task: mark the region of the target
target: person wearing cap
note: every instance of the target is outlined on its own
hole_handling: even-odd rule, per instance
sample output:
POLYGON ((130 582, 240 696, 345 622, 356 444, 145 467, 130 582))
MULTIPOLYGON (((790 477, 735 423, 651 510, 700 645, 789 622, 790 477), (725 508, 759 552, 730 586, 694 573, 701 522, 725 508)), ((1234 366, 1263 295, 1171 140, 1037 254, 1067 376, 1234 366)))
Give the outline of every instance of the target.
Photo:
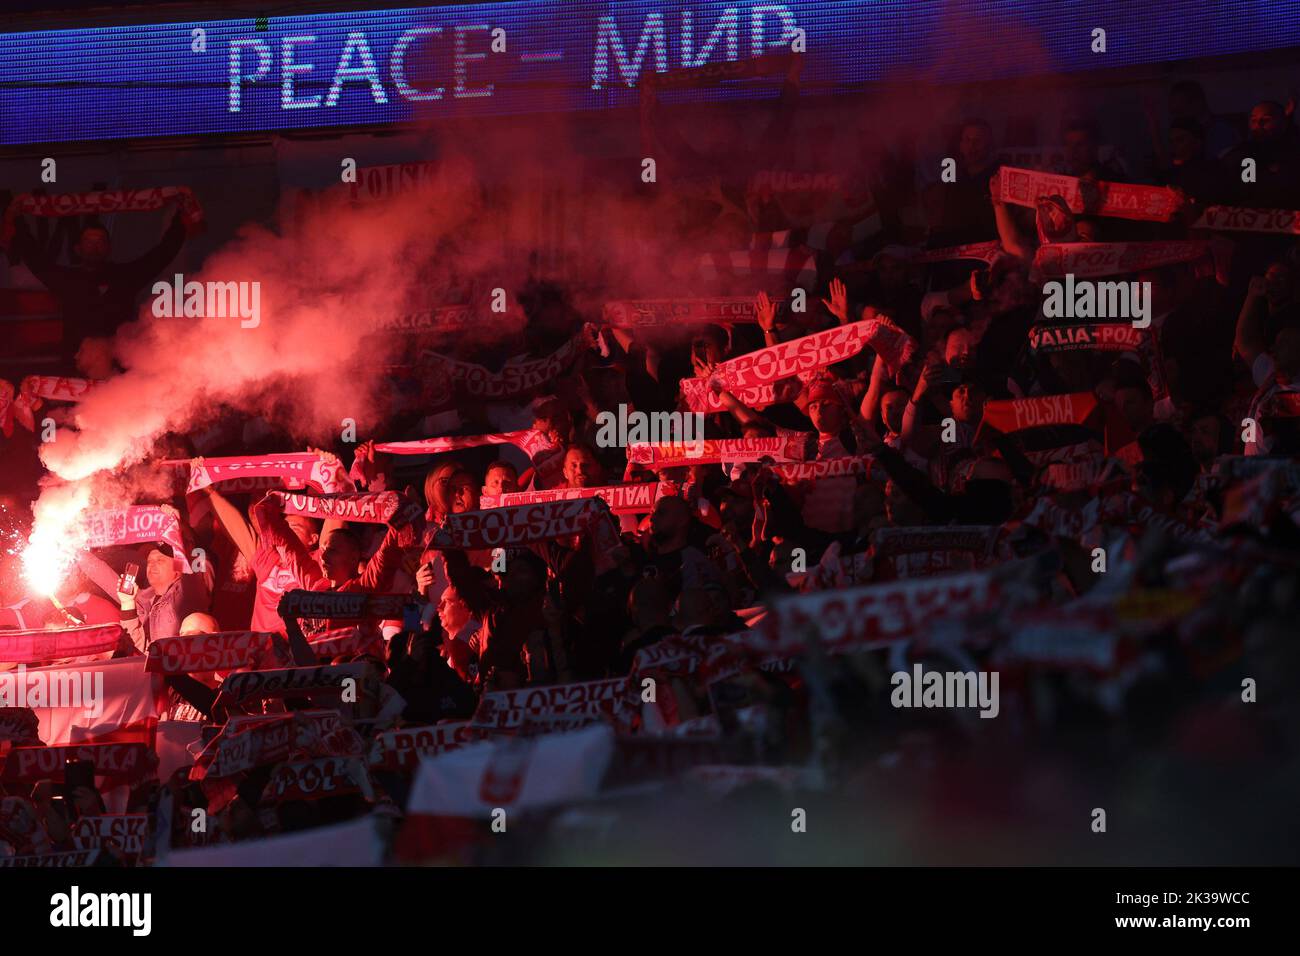
POLYGON ((158 542, 142 549, 141 557, 149 587, 127 593, 118 586, 116 592, 121 610, 121 625, 127 632, 134 646, 142 653, 146 653, 148 645, 157 639, 178 636, 181 632, 181 624, 189 614, 209 609, 209 588, 204 574, 181 574, 172 546, 158 542))
POLYGON ((141 547, 136 559, 142 565, 149 586, 141 589, 136 586, 129 592, 123 590, 124 579, 104 560, 90 551, 83 552, 77 559, 77 566, 95 585, 116 600, 120 611, 119 622, 137 651, 144 654, 149 643, 160 638, 180 636, 182 623, 189 614, 209 610, 211 584, 210 580, 211 568, 205 573, 182 573, 180 564, 171 545, 159 542, 141 547))

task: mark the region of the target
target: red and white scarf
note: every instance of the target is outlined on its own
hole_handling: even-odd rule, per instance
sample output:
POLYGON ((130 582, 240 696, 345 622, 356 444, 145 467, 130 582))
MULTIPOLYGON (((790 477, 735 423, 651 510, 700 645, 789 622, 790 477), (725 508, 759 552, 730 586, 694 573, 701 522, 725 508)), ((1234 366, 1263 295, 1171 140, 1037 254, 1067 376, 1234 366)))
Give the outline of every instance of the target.
POLYGON ((279 478, 287 488, 300 489, 308 485, 323 493, 331 494, 356 491, 337 459, 323 459, 316 453, 286 453, 274 455, 205 458, 191 470, 187 493, 195 492, 221 481, 244 478, 279 478))
POLYGON ((1172 264, 1204 259, 1211 255, 1209 243, 1204 241, 1164 241, 1158 242, 1085 243, 1075 242, 1050 243, 1039 246, 1033 262, 1033 278, 1061 278, 1068 274, 1086 277, 1107 276, 1148 270, 1172 264))
POLYGON ((1017 399, 989 401, 985 403, 980 429, 991 428, 1006 434, 1034 427, 1071 424, 1084 425, 1098 408, 1096 397, 1092 392, 1079 392, 1017 399))
POLYGON ((91 513, 83 519, 83 531, 88 549, 159 542, 164 542, 173 549, 175 563, 186 573, 192 572, 181 533, 179 515, 175 508, 165 505, 136 505, 118 509, 110 509, 91 513))
POLYGON ((1240 231, 1287 234, 1300 234, 1300 211, 1292 210, 1252 209, 1214 205, 1206 208, 1193 227, 1222 231, 1240 231))
POLYGON ((748 297, 710 297, 691 299, 622 300, 606 302, 601 316, 607 325, 622 328, 661 328, 684 325, 754 323, 758 320, 755 299, 748 297))
POLYGON ((519 729, 529 717, 584 714, 594 715, 620 723, 630 723, 639 704, 639 695, 634 693, 628 677, 484 693, 472 720, 473 726, 500 730, 519 729))
POLYGON ((1127 323, 1080 323, 1071 325, 1041 325, 1032 327, 1029 331, 1029 343, 1032 351, 1049 353, 1082 350, 1109 352, 1114 351, 1143 351, 1149 343, 1148 330, 1137 328, 1127 323))
POLYGON ((585 488, 574 488, 508 493, 496 496, 481 495, 480 506, 482 510, 535 504, 544 502, 573 500, 598 497, 605 501, 613 514, 645 514, 654 510, 655 501, 665 494, 675 494, 674 487, 670 482, 650 482, 585 488))
POLYGON ((1081 180, 1077 177, 1003 166, 994 178, 994 191, 1001 201, 1036 209, 1039 201, 1055 196, 1064 198, 1071 212, 1146 221, 1169 221, 1181 205, 1181 198, 1170 188, 1101 181, 1093 182, 1081 190, 1081 180), (1086 207, 1085 198, 1089 193, 1096 193, 1097 208, 1086 207))
POLYGON ((30 215, 49 218, 57 218, 87 214, 101 216, 119 212, 155 211, 170 203, 177 203, 186 227, 192 229, 203 223, 203 211, 192 191, 187 187, 168 186, 133 190, 126 189, 47 195, 20 194, 13 199, 6 211, 0 239, 0 244, 7 249, 12 241, 15 231, 15 223, 18 215, 30 215))
POLYGON ((287 663, 288 649, 281 635, 269 632, 233 631, 160 638, 151 642, 147 650, 146 671, 168 674, 213 672, 260 666, 277 645, 282 647, 281 657, 287 663))
POLYGON ((814 373, 854 356, 874 340, 892 352, 900 352, 904 346, 885 328, 883 320, 873 319, 836 327, 764 348, 720 363, 714 370, 712 378, 728 390, 766 384, 771 385, 802 373, 814 373))
POLYGON ((916 635, 935 621, 965 616, 993 608, 997 594, 996 584, 988 573, 968 573, 953 576, 780 597, 772 603, 772 611, 755 631, 747 632, 754 647, 768 653, 801 653, 805 648, 805 630, 814 627, 824 647, 831 653, 881 647, 916 635))
POLYGON ((0 631, 0 663, 34 663, 44 661, 62 660, 106 653, 116 649, 121 635, 121 628, 117 623, 54 629, 12 630, 0 631))
POLYGON ((513 397, 543 386, 563 374, 580 354, 588 334, 584 331, 575 336, 548 357, 520 362, 508 361, 498 373, 478 364, 463 361, 431 351, 424 351, 421 356, 421 363, 433 373, 444 376, 453 383, 462 387, 465 393, 471 397, 494 399, 513 397))
POLYGON ((554 450, 559 446, 545 434, 534 429, 529 429, 506 433, 496 433, 468 436, 445 436, 408 441, 376 443, 375 452, 400 455, 431 455, 488 445, 511 444, 519 448, 532 458, 543 452, 554 450))
POLYGON ((584 498, 576 500, 560 500, 466 512, 447 515, 442 524, 434 529, 429 546, 439 549, 483 550, 500 547, 509 548, 545 540, 580 535, 599 523, 607 523, 611 520, 608 506, 599 498, 584 498))
POLYGON ((630 444, 627 448, 628 463, 660 468, 739 462, 756 462, 769 457, 779 462, 802 461, 808 458, 810 433, 799 433, 772 437, 727 439, 706 439, 695 445, 672 442, 630 444))

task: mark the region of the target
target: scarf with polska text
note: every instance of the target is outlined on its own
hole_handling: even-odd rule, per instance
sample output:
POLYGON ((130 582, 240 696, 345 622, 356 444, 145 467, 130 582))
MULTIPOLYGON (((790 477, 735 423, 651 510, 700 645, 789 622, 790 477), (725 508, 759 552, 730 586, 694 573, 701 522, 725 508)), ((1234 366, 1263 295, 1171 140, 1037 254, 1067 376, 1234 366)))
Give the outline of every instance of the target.
POLYGON ((881 558, 928 551, 964 551, 986 556, 991 555, 1001 531, 1001 525, 955 525, 939 527, 895 527, 878 529, 872 534, 871 546, 872 554, 881 558))
POLYGON ((153 772, 156 766, 151 745, 143 742, 120 743, 77 744, 29 747, 15 747, 8 752, 0 776, 0 782, 28 786, 47 779, 57 784, 63 783, 66 762, 71 759, 89 762, 94 767, 96 778, 106 778, 112 784, 138 784, 153 772))
POLYGON ((288 664, 292 659, 284 636, 274 632, 232 631, 178 636, 154 639, 148 646, 145 667, 146 671, 167 674, 197 673, 235 670, 240 668, 261 666, 272 660, 288 664))
POLYGON ((995 605, 998 589, 993 577, 986 572, 974 572, 941 577, 863 586, 844 590, 822 591, 778 597, 760 627, 745 633, 745 641, 761 653, 799 654, 806 650, 805 629, 814 628, 828 653, 876 649, 914 636, 936 620, 949 620, 988 610, 995 605))
POLYGON ((572 500, 556 500, 450 514, 433 531, 428 545, 435 549, 487 550, 500 547, 510 548, 541 541, 581 535, 604 524, 612 525, 609 507, 599 496, 572 500))
POLYGON ((590 714, 630 727, 639 703, 639 695, 633 693, 629 678, 624 676, 608 679, 484 693, 470 723, 473 727, 506 730, 519 729, 529 716, 590 714))
POLYGON ((189 779, 198 781, 223 778, 251 769, 288 760, 330 756, 355 756, 364 752, 364 744, 354 730, 345 723, 338 711, 329 709, 297 710, 286 714, 232 716, 196 757, 189 779))
POLYGON ((385 731, 376 735, 372 741, 368 759, 371 769, 389 771, 408 771, 414 769, 422 756, 434 756, 480 741, 484 736, 482 729, 473 726, 471 721, 465 720, 426 726, 417 726, 385 731))
POLYGON ((1146 221, 1166 222, 1170 220, 1182 205, 1180 195, 1170 188, 1101 181, 1084 181, 1077 177, 1006 166, 1002 166, 994 177, 993 186, 996 195, 1004 202, 1036 209, 1040 200, 1058 196, 1064 199, 1070 212, 1146 221))
POLYGON ((1040 426, 1073 424, 1080 425, 1087 423, 1098 407, 1096 396, 1091 392, 1077 392, 1016 399, 987 401, 985 405, 979 431, 990 428, 1006 434, 1040 426))
POLYGON ((1205 241, 1161 241, 1157 242, 1126 242, 1102 243, 1065 242, 1040 245, 1034 256, 1031 278, 1036 281, 1063 277, 1069 273, 1079 277, 1097 277, 1144 271, 1172 264, 1202 260, 1211 256, 1210 244, 1205 241))
MULTIPOLYGON (((894 361, 905 362, 907 357, 906 342, 899 339, 887 326, 893 325, 882 319, 871 319, 839 326, 754 351, 719 363, 710 378, 728 389, 775 383, 803 373, 814 373, 857 355, 867 344, 884 349, 894 361)), ((910 337, 893 327, 909 342, 910 337)))
POLYGON ((221 481, 240 478, 279 478, 289 489, 300 489, 308 485, 322 493, 331 494, 355 492, 355 487, 337 459, 322 459, 317 453, 287 453, 272 455, 206 458, 192 467, 187 493, 193 493, 221 481))
POLYGON ((162 542, 173 548, 174 563, 185 573, 192 573, 181 532, 179 513, 171 505, 133 505, 125 508, 100 510, 85 516, 81 527, 88 549, 162 542))
POLYGON ((187 187, 168 186, 133 190, 123 189, 49 195, 20 194, 13 199, 6 210, 0 236, 0 247, 9 249, 16 230, 15 223, 18 215, 30 215, 47 218, 58 218, 86 214, 100 216, 121 212, 153 211, 173 202, 178 205, 184 223, 189 231, 197 229, 204 220, 203 211, 192 191, 187 187))
POLYGON ((326 631, 314 636, 309 642, 309 647, 321 663, 331 663, 335 658, 342 657, 352 658, 382 647, 383 637, 372 629, 359 625, 326 631))
POLYGON ((393 491, 346 493, 319 496, 283 491, 272 491, 272 495, 276 496, 282 503, 284 514, 371 524, 408 523, 421 515, 424 509, 401 493, 393 491))

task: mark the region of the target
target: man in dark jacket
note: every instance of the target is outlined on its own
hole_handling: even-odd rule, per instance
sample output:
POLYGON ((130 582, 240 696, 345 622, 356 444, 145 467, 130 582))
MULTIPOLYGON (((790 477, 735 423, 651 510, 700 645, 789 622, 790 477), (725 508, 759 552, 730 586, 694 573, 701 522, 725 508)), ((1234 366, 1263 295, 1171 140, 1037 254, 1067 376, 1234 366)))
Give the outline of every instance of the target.
POLYGON ((119 263, 111 261, 111 242, 108 231, 103 225, 95 224, 85 226, 73 248, 79 263, 73 266, 57 265, 33 237, 24 220, 19 217, 15 241, 29 270, 58 299, 63 318, 63 354, 71 359, 86 337, 111 335, 119 325, 134 318, 139 294, 178 253, 184 241, 185 228, 178 212, 158 245, 133 261, 119 263))

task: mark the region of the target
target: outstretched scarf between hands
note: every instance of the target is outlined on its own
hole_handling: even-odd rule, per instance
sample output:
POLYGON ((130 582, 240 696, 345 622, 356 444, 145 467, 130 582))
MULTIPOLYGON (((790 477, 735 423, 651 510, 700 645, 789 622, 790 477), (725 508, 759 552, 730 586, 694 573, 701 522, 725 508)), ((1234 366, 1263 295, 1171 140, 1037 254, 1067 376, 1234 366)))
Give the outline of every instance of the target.
POLYGON ((507 398, 516 396, 545 385, 561 375, 579 355, 589 333, 584 329, 550 355, 540 359, 518 362, 509 362, 497 373, 479 364, 462 361, 429 350, 421 354, 421 364, 433 373, 444 376, 471 397, 490 398, 507 398))
POLYGON ((296 618, 337 619, 355 620, 368 617, 401 620, 406 606, 416 604, 416 599, 411 595, 395 593, 373 593, 354 591, 316 591, 297 589, 285 592, 280 605, 283 616, 296 618))
POLYGON ((884 480, 884 474, 877 464, 874 456, 862 455, 825 459, 809 462, 774 464, 767 467, 784 484, 835 477, 843 477, 861 474, 867 474, 878 480, 884 480))
POLYGON ((278 478, 290 489, 300 489, 308 485, 323 493, 331 494, 356 491, 338 460, 324 459, 314 453, 288 453, 275 455, 206 458, 192 468, 187 493, 192 493, 224 480, 244 478, 278 478))
POLYGON ((235 670, 239 668, 261 666, 270 658, 286 664, 292 659, 284 637, 273 632, 233 631, 180 636, 156 639, 149 644, 146 661, 146 671, 168 674, 195 673, 235 670))
POLYGON ((1041 245, 1036 252, 1033 264, 1035 276, 1046 278, 1056 278, 1071 274, 1081 277, 1096 277, 1143 271, 1177 263, 1199 260, 1211 256, 1210 245, 1207 241, 1164 241, 1160 242, 1086 243, 1052 243, 1041 245))
POLYGON ((887 363, 905 364, 908 356, 908 344, 914 351, 915 345, 905 333, 883 319, 871 319, 829 329, 754 351, 726 361, 715 367, 711 378, 727 389, 775 383, 793 376, 821 371, 829 366, 853 357, 868 345, 878 349, 887 363))
POLYGON ((121 634, 120 625, 113 624, 93 625, 56 629, 10 630, 0 631, 0 663, 30 663, 68 659, 111 652, 117 648, 121 634))
POLYGON ((87 548, 100 548, 158 542, 163 542, 172 547, 176 564, 190 574, 188 557, 181 533, 179 515, 173 507, 162 505, 137 505, 119 509, 110 509, 91 513, 82 520, 87 548))
MULTIPOLYGON (((740 404, 752 409, 761 409, 780 402, 793 401, 802 389, 804 377, 810 378, 819 373, 813 372, 778 382, 739 387, 727 390, 740 404)), ((688 411, 706 414, 725 413, 729 410, 719 394, 714 392, 708 378, 683 378, 679 384, 679 390, 688 411)))
POLYGON ((586 488, 573 488, 518 492, 492 496, 485 495, 480 497, 480 508, 484 510, 556 501, 567 501, 598 497, 607 502, 613 514, 644 514, 653 511, 655 503, 661 496, 675 494, 675 486, 668 482, 649 482, 636 484, 625 484, 586 488))
POLYGON ((683 325, 754 323, 758 320, 755 300, 751 297, 711 297, 690 299, 621 300, 607 302, 604 306, 602 316, 607 325, 622 328, 659 328, 683 325))
POLYGON ((502 547, 509 548, 542 541, 582 534, 600 523, 609 521, 609 506, 598 496, 573 500, 546 501, 532 504, 516 505, 447 515, 442 524, 432 531, 430 546, 437 549, 481 550, 502 547))
POLYGON ((659 468, 712 464, 727 462, 755 462, 767 457, 784 462, 808 459, 812 433, 795 433, 776 437, 725 439, 706 439, 696 445, 673 442, 649 443, 635 443, 627 447, 627 459, 629 463, 659 468))
MULTIPOLYGON (((446 436, 407 441, 375 443, 375 452, 400 455, 431 455, 488 445, 511 444, 519 448, 532 458, 540 452, 550 450, 556 446, 548 437, 533 429, 512 432, 465 436, 446 436)), ((352 476, 357 478, 355 461, 352 476)))
POLYGON ((1036 209, 1039 201, 1058 196, 1063 198, 1071 212, 1146 221, 1169 221, 1182 205, 1183 199, 1171 188, 1101 181, 1083 183, 1078 177, 1004 166, 994 177, 994 191, 1001 201, 1036 209))
POLYGON ((124 189, 48 195, 21 194, 15 197, 6 210, 0 238, 0 245, 7 249, 14 238, 16 217, 22 215, 55 218, 87 214, 100 216, 113 213, 157 210, 170 203, 177 203, 185 226, 192 230, 203 222, 203 211, 192 191, 187 187, 167 186, 135 190, 124 189))
MULTIPOLYGON (((1039 200, 1062 197, 1071 212, 1148 221, 1170 221, 1185 200, 1172 188, 1103 181, 1091 182, 1081 191, 1079 178, 1013 167, 1003 166, 995 182, 996 193, 1002 201, 1035 208, 1039 200)), ((1300 233, 1300 210, 1258 209, 1213 205, 1205 208, 1190 228, 1220 231, 1239 231, 1290 234, 1300 233)))
POLYGON ((906 257, 907 262, 921 264, 964 259, 982 260, 989 265, 1008 255, 999 240, 992 240, 917 252, 906 257))
POLYGON ((27 376, 23 380, 18 390, 9 382, 0 378, 0 429, 6 438, 12 437, 14 420, 18 421, 29 431, 36 431, 35 411, 39 409, 44 401, 59 401, 74 402, 80 400, 94 383, 85 379, 54 376, 27 376))
POLYGON ((406 525, 423 514, 423 508, 397 491, 362 493, 347 493, 318 496, 289 492, 270 492, 282 502, 284 514, 362 523, 406 525))
POLYGON ((997 586, 990 574, 977 572, 920 580, 780 597, 773 602, 772 611, 758 628, 748 633, 755 649, 765 652, 801 653, 805 648, 805 630, 814 627, 828 653, 869 649, 914 636, 932 621, 966 616, 993 607, 997 586))

